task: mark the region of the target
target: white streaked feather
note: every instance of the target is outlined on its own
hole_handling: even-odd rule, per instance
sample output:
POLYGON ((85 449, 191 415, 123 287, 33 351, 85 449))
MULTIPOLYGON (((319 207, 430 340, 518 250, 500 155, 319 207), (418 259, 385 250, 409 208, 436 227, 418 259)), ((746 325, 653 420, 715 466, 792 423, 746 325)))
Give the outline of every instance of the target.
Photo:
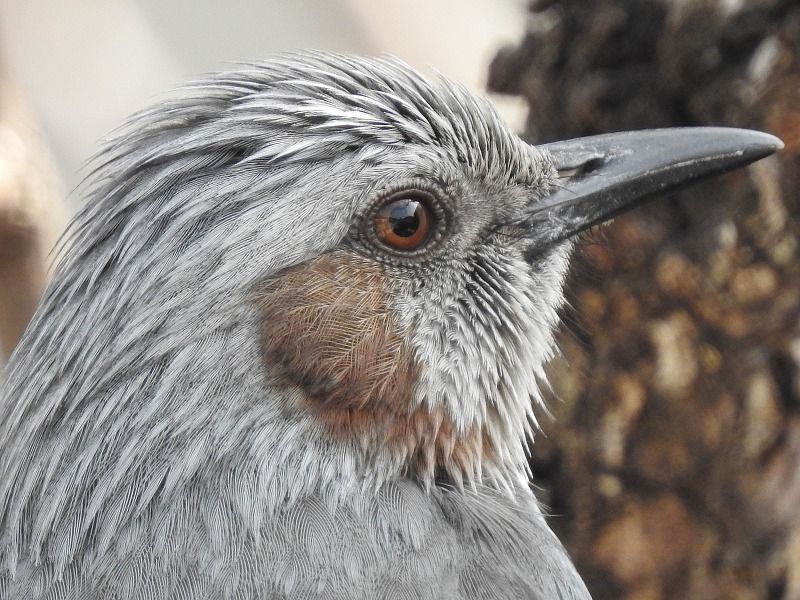
POLYGON ((67 233, 55 275, 10 365, 0 401, 0 598, 162 598, 271 597, 275 588, 308 598, 374 598, 381 590, 410 598, 459 597, 511 597, 526 586, 541 597, 585 598, 585 591, 527 489, 526 445, 534 422, 530 398, 541 399, 542 366, 551 354, 569 249, 559 247, 534 273, 511 244, 466 252, 483 238, 465 221, 462 251, 421 295, 401 285, 394 300, 423 371, 414 402, 446 410, 459 432, 485 424, 499 460, 449 468, 456 491, 433 485, 433 474, 408 479, 408 456, 356 440, 334 440, 302 406, 298 391, 271 379, 260 349, 261 323, 253 298, 265 277, 336 248, 351 230, 354 218, 382 187, 425 176, 463 197, 463 210, 493 218, 488 196, 530 199, 546 187, 553 171, 549 159, 508 132, 488 103, 443 80, 430 83, 398 61, 311 53, 286 56, 186 86, 178 95, 138 114, 105 143, 86 189, 88 200, 67 233))

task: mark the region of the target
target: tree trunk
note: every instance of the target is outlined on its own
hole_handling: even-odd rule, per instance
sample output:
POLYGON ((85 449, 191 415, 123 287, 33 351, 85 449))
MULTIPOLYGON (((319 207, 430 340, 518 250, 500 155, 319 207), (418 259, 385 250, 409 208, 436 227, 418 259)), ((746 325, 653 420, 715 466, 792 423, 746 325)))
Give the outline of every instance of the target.
POLYGON ((800 599, 800 191, 800 4, 795 0, 565 0, 533 2, 528 33, 517 47, 501 51, 491 68, 490 87, 495 91, 523 95, 531 105, 526 137, 536 143, 619 130, 670 126, 725 125, 762 129, 783 138, 786 149, 748 169, 700 184, 628 214, 586 237, 568 293, 572 305, 561 340, 564 357, 552 366, 551 375, 558 399, 551 402, 555 420, 542 419, 545 431, 535 442, 533 469, 556 530, 566 544, 596 598, 655 599, 800 599))

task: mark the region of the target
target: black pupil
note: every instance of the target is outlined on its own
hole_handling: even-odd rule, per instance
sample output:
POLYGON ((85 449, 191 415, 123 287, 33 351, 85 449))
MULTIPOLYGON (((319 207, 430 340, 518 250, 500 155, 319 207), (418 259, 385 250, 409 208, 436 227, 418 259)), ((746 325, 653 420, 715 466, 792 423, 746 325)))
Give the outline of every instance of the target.
POLYGON ((394 233, 401 237, 410 237, 414 235, 419 227, 420 221, 417 213, 419 206, 419 202, 411 200, 400 200, 392 204, 388 217, 391 228, 394 233))

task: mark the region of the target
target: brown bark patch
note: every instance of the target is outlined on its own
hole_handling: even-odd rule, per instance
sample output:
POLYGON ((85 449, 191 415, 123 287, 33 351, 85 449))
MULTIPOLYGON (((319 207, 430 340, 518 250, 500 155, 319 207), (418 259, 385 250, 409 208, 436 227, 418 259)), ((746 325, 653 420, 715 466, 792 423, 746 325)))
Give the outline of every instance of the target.
POLYGON ((692 517, 690 513, 678 499, 670 496, 662 496, 643 504, 629 504, 624 512, 600 531, 595 549, 595 558, 619 580, 635 587, 638 582, 658 576, 672 576, 691 566, 692 559, 683 552, 684 548, 700 546, 707 549, 713 539, 692 517))

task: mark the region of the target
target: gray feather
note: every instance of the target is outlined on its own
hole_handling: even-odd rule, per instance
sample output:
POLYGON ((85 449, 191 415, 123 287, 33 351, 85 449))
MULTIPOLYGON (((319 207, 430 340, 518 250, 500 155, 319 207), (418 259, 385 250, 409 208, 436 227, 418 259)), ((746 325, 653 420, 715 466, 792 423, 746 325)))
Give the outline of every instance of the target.
MULTIPOLYGON (((260 317, 252 299, 267 276, 336 248, 347 235, 353 218, 378 181, 424 173, 436 178, 460 177, 476 206, 489 194, 542 194, 553 176, 549 159, 508 132, 486 102, 447 82, 430 83, 397 61, 311 53, 278 58, 185 87, 178 95, 137 116, 103 145, 87 188, 87 202, 69 229, 58 268, 24 337, 10 361, 0 399, 0 598, 18 599, 391 598, 588 598, 588 593, 542 515, 526 483, 524 441, 543 363, 550 355, 568 249, 557 250, 532 273, 493 273, 488 277, 533 283, 524 294, 507 282, 506 306, 536 313, 523 324, 506 323, 504 308, 494 324, 474 323, 477 303, 458 316, 441 311, 418 348, 475 354, 475 345, 448 342, 437 330, 460 318, 479 344, 483 338, 507 364, 468 369, 476 382, 463 387, 482 401, 501 371, 509 374, 500 388, 511 400, 490 399, 508 419, 508 466, 472 483, 474 490, 433 486, 409 477, 403 467, 351 443, 336 442, 300 405, 299 390, 270 381, 259 345, 260 317), (513 352, 501 348, 501 325, 517 343, 513 352)), ((468 396, 442 398, 479 413, 468 396)), ((489 284, 475 288, 493 305, 489 284)))

